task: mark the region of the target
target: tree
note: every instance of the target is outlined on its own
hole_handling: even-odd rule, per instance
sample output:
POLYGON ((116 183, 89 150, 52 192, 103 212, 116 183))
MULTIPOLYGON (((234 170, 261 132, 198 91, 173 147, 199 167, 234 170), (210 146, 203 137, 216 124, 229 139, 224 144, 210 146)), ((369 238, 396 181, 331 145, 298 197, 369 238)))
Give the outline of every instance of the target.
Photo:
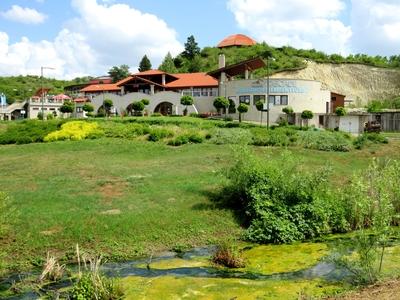
POLYGON ((294 112, 293 108, 289 106, 287 106, 283 108, 282 111, 282 112, 286 114, 286 121, 289 122, 289 116, 293 114, 294 112))
POLYGON ((118 66, 120 67, 116 66, 112 67, 108 72, 108 73, 112 78, 114 83, 119 81, 129 76, 130 74, 128 65, 122 64, 124 65, 118 66))
POLYGON ((151 70, 152 66, 152 65, 148 57, 146 56, 148 55, 144 55, 142 59, 139 64, 139 70, 140 72, 144 72, 150 70, 151 70))
POLYGON ((89 112, 93 112, 94 110, 94 108, 92 104, 87 103, 85 104, 84 104, 82 108, 84 110, 82 111, 89 112))
POLYGON ((335 114, 338 116, 345 116, 347 113, 346 109, 343 107, 337 107, 335 111, 335 114))
POLYGON ((195 102, 194 101, 193 97, 186 95, 187 96, 183 96, 180 100, 180 103, 185 106, 185 108, 183 112, 184 116, 186 116, 188 111, 187 106, 191 105, 195 102))
POLYGON ((159 67, 159 70, 163 71, 167 73, 177 73, 178 71, 175 65, 174 60, 170 52, 168 52, 164 59, 162 63, 159 67))
POLYGON ((260 100, 256 102, 256 109, 261 112, 260 125, 261 127, 262 125, 263 116, 264 106, 264 102, 260 100))
POLYGON ((239 113, 239 120, 240 124, 242 120, 242 114, 247 113, 249 108, 250 107, 246 104, 245 103, 241 103, 238 107, 237 109, 239 113))
POLYGON ((309 110, 304 110, 301 114, 301 118, 305 120, 306 120, 306 123, 308 127, 308 120, 312 119, 314 116, 313 112, 309 110))
POLYGON ((226 114, 228 109, 230 105, 230 104, 229 100, 224 97, 221 96, 216 98, 215 99, 213 103, 214 107, 216 108, 219 113, 221 113, 221 109, 225 109, 225 114, 226 114))
POLYGON ((103 107, 105 111, 107 117, 108 115, 109 117, 111 109, 113 106, 113 101, 110 99, 105 99, 103 103, 103 107))
POLYGON ((70 101, 65 101, 61 107, 60 106, 60 111, 63 113, 72 113, 74 110, 74 103, 73 103, 70 101))
POLYGON ((192 73, 200 72, 202 69, 202 60, 200 56, 201 55, 196 55, 191 59, 189 61, 189 59, 185 61, 185 66, 187 70, 187 72, 192 73))
POLYGON ((187 38, 187 42, 185 44, 185 49, 182 55, 189 60, 192 60, 195 56, 200 54, 200 47, 199 49, 198 44, 195 40, 194 36, 192 35, 187 38))
POLYGON ((150 101, 147 99, 142 99, 141 102, 146 106, 150 104, 150 101))
POLYGON ((144 108, 145 108, 145 104, 141 101, 137 101, 132 103, 132 108, 135 112, 135 115, 139 115, 142 116, 144 108))

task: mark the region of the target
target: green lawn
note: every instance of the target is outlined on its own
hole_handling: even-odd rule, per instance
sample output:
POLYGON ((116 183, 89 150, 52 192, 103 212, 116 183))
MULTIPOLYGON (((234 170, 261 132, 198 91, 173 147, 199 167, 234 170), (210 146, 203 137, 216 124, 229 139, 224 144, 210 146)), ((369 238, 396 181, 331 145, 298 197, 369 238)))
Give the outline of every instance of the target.
MULTIPOLYGON (((218 172, 228 164, 232 156, 230 146, 209 144, 187 145, 180 147, 169 147, 162 143, 104 138, 97 140, 88 140, 76 142, 62 142, 43 144, 0 146, 0 171, 1 189, 8 193, 15 201, 19 214, 10 236, 3 239, 0 245, 0 273, 7 268, 27 266, 38 263, 51 251, 61 257, 67 258, 73 255, 76 242, 83 249, 105 254, 111 259, 122 259, 180 246, 193 246, 213 243, 226 237, 239 237, 242 231, 231 211, 214 207, 209 196, 218 190, 224 179, 218 172)), ((395 141, 387 145, 377 146, 373 149, 343 153, 314 151, 295 148, 291 149, 301 162, 311 168, 329 163, 333 167, 335 183, 343 183, 354 170, 365 168, 372 157, 400 157, 400 142, 395 141)), ((255 148, 258 154, 272 159, 284 148, 255 148)))

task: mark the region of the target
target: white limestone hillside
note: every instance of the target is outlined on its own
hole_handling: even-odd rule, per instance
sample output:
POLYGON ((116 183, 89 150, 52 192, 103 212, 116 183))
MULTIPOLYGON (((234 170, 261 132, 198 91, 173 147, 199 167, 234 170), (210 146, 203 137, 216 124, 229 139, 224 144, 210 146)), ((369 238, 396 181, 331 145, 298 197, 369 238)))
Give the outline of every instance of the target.
POLYGON ((274 74, 272 78, 292 78, 314 80, 322 82, 324 87, 331 91, 346 95, 348 100, 353 100, 356 105, 364 104, 373 99, 388 99, 400 96, 400 70, 394 69, 379 68, 357 64, 333 64, 309 62, 307 68, 295 71, 284 71, 274 74))

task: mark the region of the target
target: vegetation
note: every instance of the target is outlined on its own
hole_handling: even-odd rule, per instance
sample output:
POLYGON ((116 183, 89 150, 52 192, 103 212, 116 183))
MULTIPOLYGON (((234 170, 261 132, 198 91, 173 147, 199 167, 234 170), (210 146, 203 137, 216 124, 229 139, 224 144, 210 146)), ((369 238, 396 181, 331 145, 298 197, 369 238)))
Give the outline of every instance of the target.
POLYGON ((398 98, 384 100, 382 101, 378 100, 374 100, 370 101, 366 107, 368 112, 372 113, 376 112, 380 112, 385 109, 400 109, 400 97, 396 97, 398 98))
POLYGON ((110 116, 111 110, 111 109, 113 106, 113 101, 110 99, 105 99, 103 102, 103 108, 105 112, 106 116, 110 116))
POLYGON ((227 112, 230 105, 230 103, 228 99, 224 97, 218 97, 214 99, 213 105, 217 110, 220 114, 222 109, 225 109, 226 113, 227 112))
POLYGON ((243 121, 242 120, 242 114, 244 114, 248 112, 249 107, 245 103, 241 103, 241 105, 240 103, 237 109, 239 113, 239 122, 243 121))
POLYGON ((343 107, 337 107, 335 111, 335 114, 338 116, 345 116, 347 113, 346 109, 343 107))
POLYGON ((94 106, 92 104, 86 103, 85 103, 82 108, 83 110, 84 111, 88 113, 90 113, 94 111, 94 106))
POLYGON ((74 110, 74 103, 70 101, 65 101, 61 107, 60 106, 60 111, 63 113, 72 113, 74 110))
POLYGON ((242 268, 246 265, 244 261, 243 256, 237 245, 234 244, 230 242, 224 242, 219 245, 218 245, 216 250, 211 258, 211 261, 215 264, 229 268, 242 268))
POLYGON ((170 52, 168 52, 158 69, 167 73, 177 73, 178 71, 174 63, 173 57, 172 56, 170 52))
POLYGON ((185 106, 185 108, 183 112, 183 115, 186 116, 188 111, 187 106, 193 105, 194 101, 193 97, 191 96, 185 95, 187 96, 182 96, 180 100, 180 103, 185 106))
POLYGON ((129 66, 125 64, 124 64, 120 66, 113 66, 108 72, 109 75, 112 79, 114 83, 115 83, 129 76, 130 75, 129 66))
POLYGON ((65 140, 72 140, 76 141, 88 138, 95 138, 99 137, 103 135, 103 131, 100 130, 97 123, 91 123, 83 121, 72 121, 62 125, 60 130, 56 131, 50 133, 44 137, 43 141, 48 142, 60 141, 65 140))
POLYGON ((306 126, 308 126, 308 120, 312 119, 314 116, 313 112, 309 110, 304 110, 301 114, 301 118, 304 120, 306 120, 306 126))
POLYGON ((145 103, 144 105, 143 101, 137 101, 132 103, 132 108, 134 111, 136 116, 137 115, 142 115, 143 113, 144 107, 145 109, 145 103))
POLYGON ((139 72, 144 72, 152 69, 152 65, 148 57, 146 56, 148 55, 144 55, 142 59, 139 64, 139 72))

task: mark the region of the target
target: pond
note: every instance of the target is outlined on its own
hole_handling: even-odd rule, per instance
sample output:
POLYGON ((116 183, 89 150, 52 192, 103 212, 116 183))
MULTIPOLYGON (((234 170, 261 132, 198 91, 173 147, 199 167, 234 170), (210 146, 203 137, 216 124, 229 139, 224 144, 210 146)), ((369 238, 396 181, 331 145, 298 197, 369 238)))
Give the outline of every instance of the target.
MULTIPOLYGON (((240 244, 246 263, 246 268, 228 269, 216 266, 211 263, 209 258, 215 249, 213 246, 197 248, 183 253, 169 252, 161 253, 153 258, 144 258, 126 262, 104 264, 101 269, 107 276, 120 278, 127 299, 297 299, 302 296, 318 296, 335 294, 350 288, 343 279, 349 275, 347 271, 338 268, 327 260, 332 249, 332 242, 322 243, 299 243, 288 245, 262 245, 240 244)), ((400 247, 396 246, 387 250, 388 269, 399 267, 399 262, 394 263, 400 252, 400 247)), ((0 282, 0 286, 9 287, 13 281, 39 275, 38 271, 25 274, 14 275, 0 282)), ((53 291, 62 293, 65 288, 71 285, 71 281, 67 279, 59 283, 43 288, 43 292, 53 291)), ((21 294, 7 299, 35 299, 39 296, 30 289, 21 294)))

